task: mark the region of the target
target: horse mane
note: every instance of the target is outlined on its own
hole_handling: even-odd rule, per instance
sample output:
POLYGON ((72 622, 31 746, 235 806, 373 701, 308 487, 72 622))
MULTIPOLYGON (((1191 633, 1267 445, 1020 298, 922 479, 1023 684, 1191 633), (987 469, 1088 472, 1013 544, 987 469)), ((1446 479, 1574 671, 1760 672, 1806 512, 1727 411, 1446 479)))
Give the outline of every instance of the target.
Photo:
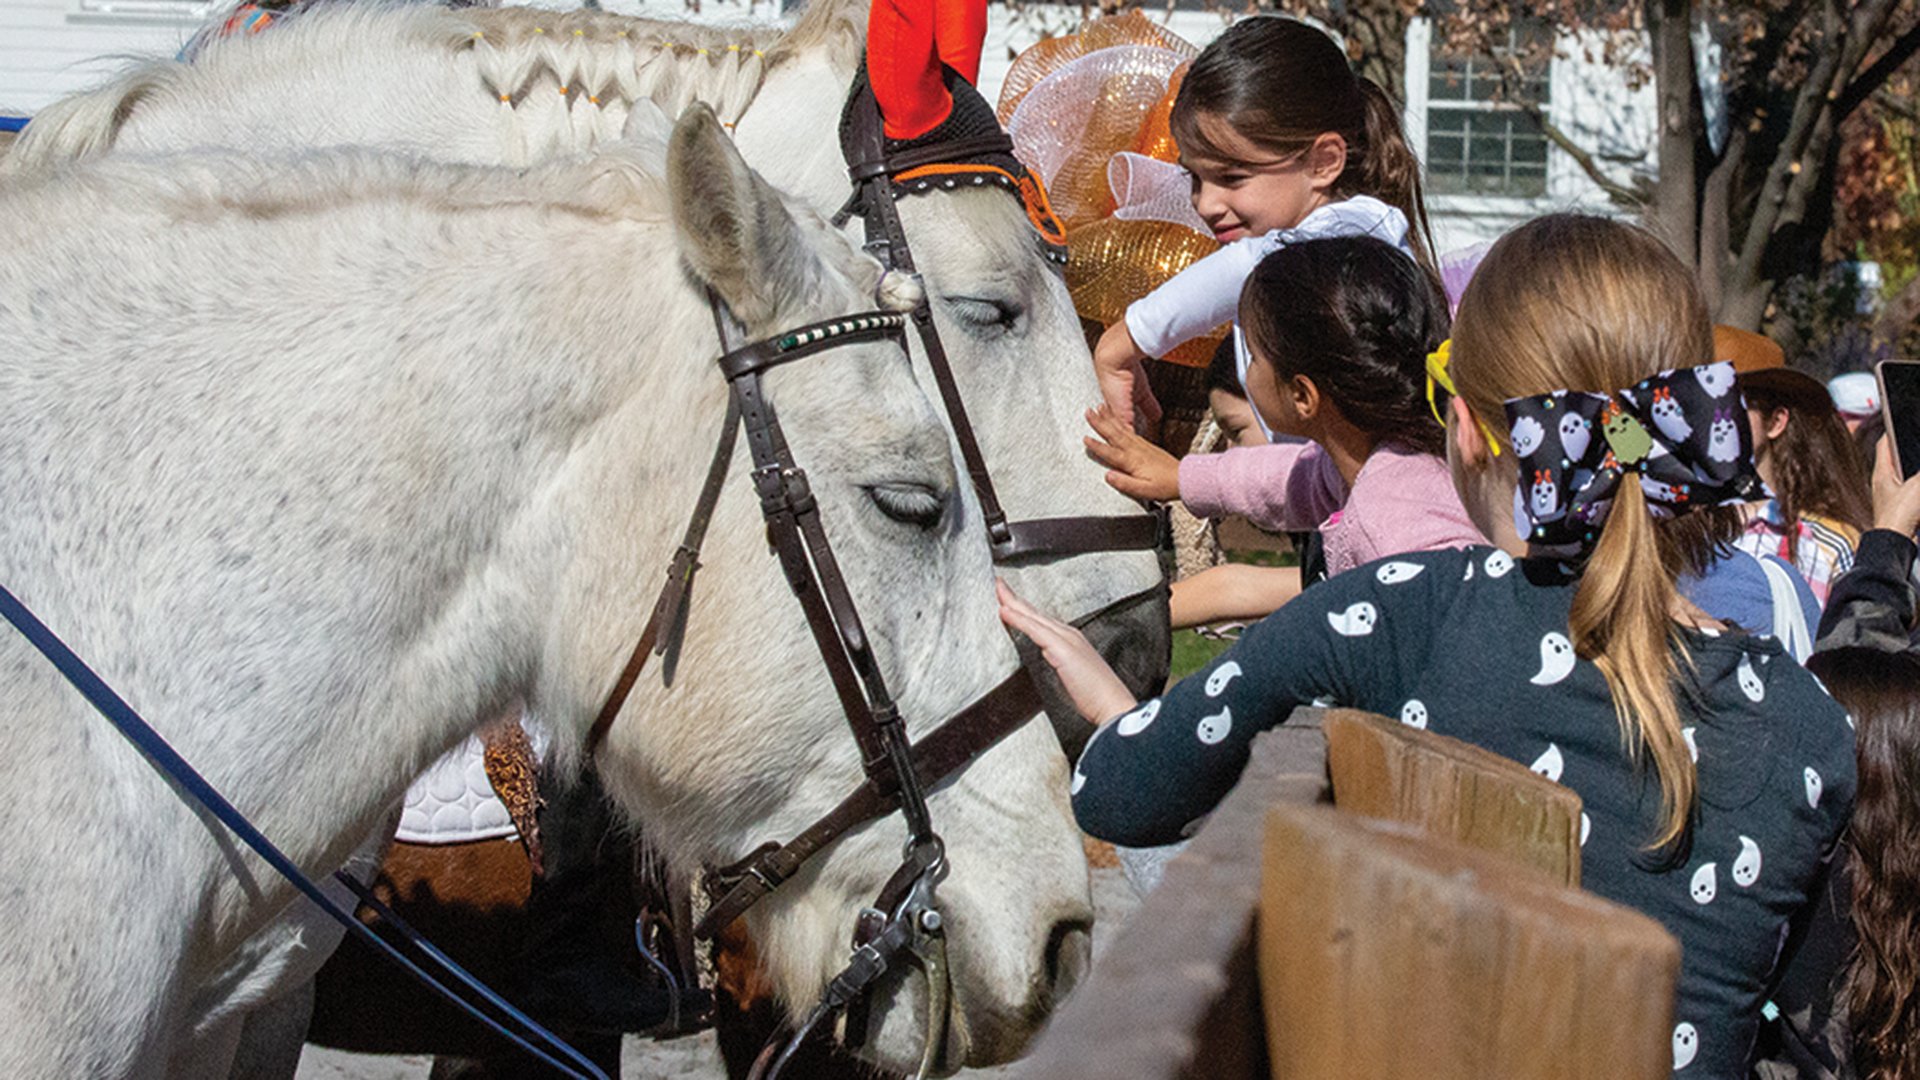
POLYGON ((299 217, 363 203, 399 203, 438 213, 515 209, 551 211, 603 220, 666 222, 672 217, 661 147, 626 143, 604 148, 590 157, 565 159, 526 169, 438 162, 365 148, 343 148, 276 156, 216 150, 187 155, 107 157, 40 173, 7 188, 0 204, 40 192, 58 197, 69 194, 149 210, 173 219, 206 220, 232 215, 260 219, 299 217))
POLYGON ((503 123, 513 123, 535 89, 561 92, 569 112, 597 111, 607 105, 651 101, 670 119, 695 100, 706 101, 729 126, 751 105, 769 71, 807 53, 824 50, 830 63, 851 73, 864 46, 866 7, 860 0, 816 0, 793 27, 720 26, 624 16, 597 10, 554 11, 530 8, 448 8, 389 0, 323 5, 279 19, 264 33, 221 38, 198 35, 187 59, 141 60, 96 90, 75 94, 40 111, 0 166, 0 174, 20 173, 106 152, 143 102, 151 98, 192 98, 203 88, 217 93, 222 76, 232 70, 271 71, 281 64, 310 64, 314 57, 350 57, 378 50, 436 49, 471 57, 481 83, 474 89, 503 104, 503 123))

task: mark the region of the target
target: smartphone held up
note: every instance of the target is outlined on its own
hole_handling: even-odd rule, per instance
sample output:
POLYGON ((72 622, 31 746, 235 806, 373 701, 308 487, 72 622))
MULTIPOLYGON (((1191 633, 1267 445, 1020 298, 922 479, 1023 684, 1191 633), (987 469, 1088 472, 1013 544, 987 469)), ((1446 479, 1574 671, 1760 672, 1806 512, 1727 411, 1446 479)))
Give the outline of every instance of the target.
POLYGON ((1885 360, 1876 365, 1884 425, 1893 445, 1895 460, 1903 480, 1920 471, 1920 360, 1885 360))

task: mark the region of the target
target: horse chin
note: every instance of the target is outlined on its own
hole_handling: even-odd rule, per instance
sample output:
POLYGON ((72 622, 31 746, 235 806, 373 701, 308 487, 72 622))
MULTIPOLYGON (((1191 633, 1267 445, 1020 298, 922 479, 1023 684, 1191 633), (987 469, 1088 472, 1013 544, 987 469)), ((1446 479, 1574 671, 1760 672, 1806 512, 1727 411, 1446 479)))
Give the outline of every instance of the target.
MULTIPOLYGON (((961 1068, 986 1068, 1004 1064, 1020 1057, 1063 999, 1079 981, 1091 963, 1090 922, 1057 923, 1048 943, 1046 970, 1012 1002, 983 987, 968 985, 961 972, 955 971, 944 1041, 935 1059, 934 1073, 947 1076, 961 1068)), ((929 1038, 940 1037, 927 1022, 928 983, 918 969, 909 968, 904 977, 886 980, 872 998, 865 1043, 854 1053, 884 1069, 911 1074, 919 1067, 929 1038)), ((844 1024, 839 1033, 843 1046, 846 1038, 844 1024)))
MULTIPOLYGON (((885 1071, 913 1075, 920 1066, 929 1037, 939 1037, 928 1025, 926 982, 916 969, 903 979, 890 982, 873 997, 865 1043, 852 1053, 885 1071)), ((957 1004, 949 1009, 944 1040, 934 1061, 932 1075, 949 1076, 963 1068, 982 1068, 1003 1064, 1021 1055, 1051 1011, 1041 1008, 1038 1015, 1003 1016, 996 1010, 968 1009, 957 1004)), ((844 1023, 838 1034, 844 1048, 846 1037, 844 1023)))

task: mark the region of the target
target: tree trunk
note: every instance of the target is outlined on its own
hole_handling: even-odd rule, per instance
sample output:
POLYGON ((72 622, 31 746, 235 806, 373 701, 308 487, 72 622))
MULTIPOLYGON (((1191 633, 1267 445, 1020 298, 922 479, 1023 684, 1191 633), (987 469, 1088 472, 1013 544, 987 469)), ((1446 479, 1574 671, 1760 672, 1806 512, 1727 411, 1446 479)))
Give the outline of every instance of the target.
POLYGON ((1691 0, 1649 0, 1646 7, 1654 62, 1658 125, 1657 140, 1658 177, 1645 214, 1648 225, 1694 270, 1718 253, 1703 250, 1700 240, 1700 189, 1697 179, 1696 157, 1699 135, 1705 125, 1695 121, 1700 110, 1691 33, 1693 16, 1691 0))

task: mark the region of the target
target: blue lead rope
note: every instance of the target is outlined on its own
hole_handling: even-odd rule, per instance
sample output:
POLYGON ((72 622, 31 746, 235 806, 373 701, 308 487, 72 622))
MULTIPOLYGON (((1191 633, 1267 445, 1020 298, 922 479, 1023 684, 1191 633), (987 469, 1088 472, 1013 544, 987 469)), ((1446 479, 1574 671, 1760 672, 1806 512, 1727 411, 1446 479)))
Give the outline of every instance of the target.
POLYGON ((446 973, 534 1039, 553 1049, 559 1058, 503 1024, 416 963, 331 898, 247 820, 109 686, 5 587, 0 585, 0 612, 80 693, 140 751, 306 897, 351 932, 460 1009, 549 1066, 577 1080, 610 1080, 593 1062, 506 1001, 425 940, 365 886, 342 872, 334 877, 390 924, 412 945, 446 973))
POLYGON ((0 132, 12 132, 16 133, 24 130, 28 122, 28 117, 0 115, 0 132))

